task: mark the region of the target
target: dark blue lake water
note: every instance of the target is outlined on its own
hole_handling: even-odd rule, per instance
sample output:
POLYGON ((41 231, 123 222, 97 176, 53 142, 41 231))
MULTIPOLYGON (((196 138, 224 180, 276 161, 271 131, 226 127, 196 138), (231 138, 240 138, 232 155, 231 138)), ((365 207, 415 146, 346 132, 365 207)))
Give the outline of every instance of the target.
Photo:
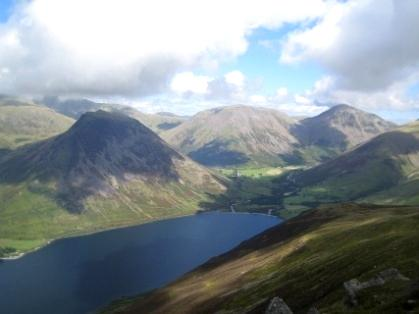
POLYGON ((138 226, 104 232, 86 236, 58 240, 38 251, 29 254, 18 260, 0 262, 0 314, 73 314, 93 312, 113 300, 125 296, 138 294, 165 285, 213 257, 227 251, 247 239, 281 222, 278 218, 261 215, 222 213, 208 213, 156 222, 138 226))

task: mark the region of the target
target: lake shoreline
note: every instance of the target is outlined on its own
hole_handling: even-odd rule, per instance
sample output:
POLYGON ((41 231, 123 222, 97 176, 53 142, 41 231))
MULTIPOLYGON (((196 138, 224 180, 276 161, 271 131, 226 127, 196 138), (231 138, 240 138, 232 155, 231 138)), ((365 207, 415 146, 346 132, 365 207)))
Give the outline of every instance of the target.
POLYGON ((197 211, 191 214, 179 215, 158 219, 150 220, 146 222, 113 227, 101 230, 95 231, 77 233, 73 233, 62 237, 47 240, 45 244, 32 249, 25 252, 19 252, 14 255, 12 254, 8 256, 0 257, 0 262, 5 262, 10 261, 17 260, 29 254, 37 251, 51 244, 56 241, 64 239, 80 237, 116 230, 144 225, 162 221, 192 216, 197 215, 202 215, 208 213, 212 213, 217 212, 221 213, 230 214, 259 215, 271 217, 285 220, 280 217, 275 215, 253 212, 234 212, 223 210, 207 210, 205 211, 197 211))
POLYGON ((15 262, 7 261, 0 263, 0 307, 4 313, 26 313, 41 314, 53 312, 59 307, 61 314, 91 313, 115 300, 126 296, 142 294, 170 283, 214 257, 224 254, 243 242, 265 230, 283 222, 279 218, 256 214, 242 213, 233 214, 224 211, 212 211, 198 215, 161 220, 155 223, 144 224, 97 233, 87 236, 81 236, 53 241, 50 245, 15 262), (31 295, 25 302, 21 302, 21 295, 31 295), (42 289, 33 289, 41 284, 42 289))

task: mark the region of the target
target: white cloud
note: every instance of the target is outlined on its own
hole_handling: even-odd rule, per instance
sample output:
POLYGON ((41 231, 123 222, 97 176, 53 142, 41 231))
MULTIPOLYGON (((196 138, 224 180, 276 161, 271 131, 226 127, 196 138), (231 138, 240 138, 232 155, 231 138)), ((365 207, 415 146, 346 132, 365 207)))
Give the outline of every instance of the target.
POLYGON ((308 98, 304 96, 297 94, 296 95, 295 93, 294 98, 295 103, 300 104, 306 105, 312 103, 312 101, 308 98))
POLYGON ((255 104, 260 103, 265 103, 267 102, 267 98, 265 96, 261 95, 251 95, 249 99, 252 104, 257 103, 255 104))
POLYGON ((419 99, 408 94, 409 87, 419 82, 419 38, 414 30, 419 29, 419 1, 413 0, 362 0, 356 1, 337 2, 329 6, 325 14, 317 23, 289 34, 282 47, 280 60, 285 63, 300 63, 307 60, 317 61, 326 71, 327 75, 316 82, 312 90, 303 95, 313 102, 326 104, 341 103, 347 103, 368 110, 408 110, 419 107, 419 99))
POLYGON ((125 0, 34 0, 22 2, 16 7, 12 16, 5 24, 0 24, 0 67, 9 67, 10 75, 0 77, 0 93, 51 94, 99 96, 113 95, 140 96, 160 93, 169 87, 172 76, 179 72, 192 71, 197 68, 214 69, 221 62, 232 59, 246 51, 248 44, 246 37, 256 28, 279 28, 283 23, 305 21, 321 16, 327 7, 322 0, 295 0, 291 2, 286 0, 234 1, 159 0, 149 1, 125 0))
POLYGON ((170 86, 172 91, 182 94, 188 92, 198 94, 203 94, 207 93, 208 89, 208 83, 212 80, 209 76, 196 75, 191 72, 183 72, 176 75, 172 80, 170 86))
POLYGON ((413 0, 362 0, 358 1, 337 2, 328 8, 327 12, 314 26, 292 33, 285 42, 281 54, 281 62, 298 62, 309 59, 319 61, 330 74, 334 76, 337 88, 349 90, 366 91, 376 91, 384 89, 401 80, 405 79, 414 73, 419 73, 419 38, 414 30, 419 29, 419 1, 413 0))
POLYGON ((284 103, 274 106, 274 108, 275 108, 286 113, 291 116, 301 116, 305 117, 314 116, 319 114, 324 111, 328 110, 330 108, 327 106, 319 106, 308 104, 285 103, 284 103))
POLYGON ((226 73, 224 76, 226 83, 234 85, 240 88, 244 86, 245 81, 245 77, 243 73, 237 70, 226 73))
POLYGON ((279 88, 278 88, 276 92, 276 96, 280 99, 282 99, 288 96, 288 89, 285 87, 281 87, 279 88))

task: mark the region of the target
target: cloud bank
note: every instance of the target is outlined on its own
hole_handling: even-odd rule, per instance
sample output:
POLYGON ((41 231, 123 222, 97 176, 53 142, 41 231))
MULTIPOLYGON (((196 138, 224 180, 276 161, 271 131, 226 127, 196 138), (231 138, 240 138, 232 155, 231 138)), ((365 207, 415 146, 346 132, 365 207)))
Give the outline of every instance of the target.
POLYGON ((329 8, 323 17, 316 23, 310 27, 299 29, 289 35, 283 44, 280 59, 284 63, 297 63, 309 60, 314 60, 322 65, 327 71, 328 75, 317 82, 310 96, 325 101, 343 101, 356 104, 370 109, 381 106, 386 106, 401 109, 418 105, 418 100, 407 97, 406 92, 411 85, 419 81, 419 38, 416 31, 419 27, 419 1, 413 0, 360 0, 337 3, 329 8))
MULTIPOLYGON (((169 89, 171 80, 176 73, 200 69, 216 68, 218 64, 236 57, 246 51, 248 44, 246 37, 256 28, 279 28, 282 24, 311 20, 322 15, 327 6, 320 0, 295 0, 291 2, 284 0, 235 1, 157 0, 152 1, 120 0, 33 0, 18 3, 8 21, 0 26, 0 93, 24 94, 81 95, 104 96, 108 95, 141 96, 153 95, 169 89)), ((174 87, 183 90, 187 89, 178 82, 174 87)), ((191 91, 199 91, 200 86, 194 86, 191 91)))

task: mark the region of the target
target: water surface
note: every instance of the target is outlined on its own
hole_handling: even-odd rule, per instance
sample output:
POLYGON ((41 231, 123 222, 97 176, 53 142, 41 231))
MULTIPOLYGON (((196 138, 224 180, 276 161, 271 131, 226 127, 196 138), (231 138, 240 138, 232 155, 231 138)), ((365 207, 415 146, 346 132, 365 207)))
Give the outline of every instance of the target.
POLYGON ((29 254, 20 259, 0 263, 0 313, 11 314, 73 314, 93 312, 116 298, 142 293, 169 283, 212 257, 227 251, 243 241, 280 222, 278 218, 262 215, 222 213, 208 213, 167 220, 79 237, 58 240, 38 251, 29 254))

